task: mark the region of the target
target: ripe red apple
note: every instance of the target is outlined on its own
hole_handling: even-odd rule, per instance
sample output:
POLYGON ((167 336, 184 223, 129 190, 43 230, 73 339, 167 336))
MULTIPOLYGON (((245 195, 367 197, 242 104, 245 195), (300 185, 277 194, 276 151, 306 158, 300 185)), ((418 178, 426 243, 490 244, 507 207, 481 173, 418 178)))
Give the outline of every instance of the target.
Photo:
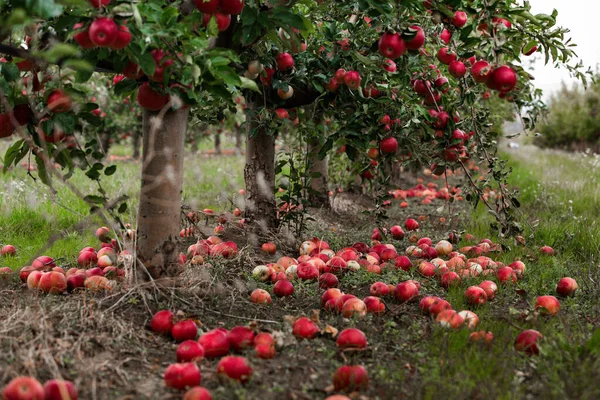
POLYGON ((344 82, 350 89, 357 90, 360 86, 361 81, 361 77, 360 74, 356 71, 349 71, 345 74, 344 78, 344 82))
POLYGON ((511 283, 516 283, 517 281, 517 275, 515 271, 511 268, 507 266, 506 267, 502 267, 498 269, 496 273, 498 281, 503 284, 511 283))
POLYGON ((432 317, 437 317, 437 315, 443 311, 447 310, 451 310, 452 308, 449 302, 440 298, 436 298, 433 302, 429 307, 429 312, 432 317))
POLYGON ((444 310, 437 314, 436 318, 436 322, 440 323, 444 327, 449 328, 456 329, 463 325, 464 321, 464 318, 458 314, 455 310, 449 309, 451 310, 444 310))
POLYGON ((277 250, 276 246, 274 243, 270 242, 266 243, 264 243, 261 247, 262 251, 268 254, 275 254, 277 250))
POLYGON ((44 390, 45 396, 44 400, 78 400, 78 392, 76 387, 73 382, 66 380, 53 379, 48 381, 44 385, 44 390))
POLYGON ((318 268, 311 264, 307 263, 301 263, 297 266, 297 270, 296 272, 298 277, 302 280, 315 280, 319 278, 319 272, 318 268))
POLYGON ((410 218, 405 221, 405 227, 408 231, 412 231, 420 229, 419 228, 419 223, 414 219, 410 218))
POLYGON ((289 53, 285 52, 278 55, 275 60, 279 71, 285 71, 290 69, 294 67, 295 63, 293 56, 289 53))
POLYGON ((393 238, 397 240, 401 240, 404 238, 405 234, 401 227, 397 225, 390 227, 390 232, 393 238))
POLYGON ((101 17, 92 22, 89 29, 89 35, 92 42, 96 45, 100 47, 107 47, 114 43, 119 33, 119 29, 116 23, 112 19, 101 17))
POLYGON ((96 264, 98 260, 95 252, 87 251, 79 254, 77 261, 80 266, 83 267, 89 267, 96 264))
POLYGON ((365 303, 361 300, 357 298, 351 298, 343 303, 341 311, 342 315, 346 318, 350 318, 356 316, 360 318, 364 317, 367 312, 367 307, 365 303))
POLYGON ((468 18, 466 13, 462 11, 456 11, 452 20, 452 24, 457 28, 461 28, 467 24, 468 18))
POLYGON ((440 283, 442 287, 447 288, 459 285, 461 281, 460 277, 456 272, 452 271, 448 271, 444 273, 443 273, 440 279, 440 283))
POLYGON ((20 376, 11 380, 4 388, 2 392, 3 400, 44 400, 45 398, 44 388, 35 378, 27 376, 20 376))
POLYGON ((198 328, 195 322, 191 320, 184 320, 174 324, 171 330, 171 335, 176 342, 182 342, 186 340, 196 340, 198 333, 198 328))
POLYGON ((43 272, 35 270, 34 270, 28 275, 27 280, 27 287, 30 289, 38 289, 39 287, 39 283, 43 274, 43 272))
POLYGON ((449 74, 458 79, 464 77, 467 71, 465 64, 461 61, 453 61, 449 64, 448 68, 449 74))
POLYGON ((386 283, 380 282, 376 282, 371 285, 370 290, 370 294, 373 296, 380 297, 384 297, 388 295, 390 291, 389 292, 389 288, 386 283))
POLYGON ((407 256, 400 256, 395 259, 394 264, 396 268, 399 268, 405 271, 409 271, 412 267, 413 266, 411 261, 410 260, 407 256))
POLYGON ((149 82, 145 82, 138 88, 137 98, 136 98, 139 105, 143 108, 154 111, 158 111, 162 109, 169 101, 169 95, 163 95, 155 91, 151 86, 149 82))
POLYGON ((51 271, 42 274, 41 279, 40 277, 38 288, 42 291, 46 293, 53 294, 61 294, 67 290, 67 284, 66 277, 59 272, 51 271))
POLYGON ((490 74, 489 78, 486 83, 489 88, 495 90, 502 92, 508 92, 512 90, 516 85, 517 81, 517 76, 513 69, 507 65, 503 65, 494 69, 490 74))
POLYGON ((126 48, 132 40, 132 35, 129 30, 127 26, 123 24, 118 27, 118 32, 117 36, 115 40, 109 47, 114 50, 120 50, 126 48))
POLYGON ((242 12, 244 5, 244 0, 220 0, 220 4, 219 7, 222 12, 225 13, 233 15, 238 15, 242 12))
POLYGON ((491 75, 492 70, 490 64, 484 60, 476 61, 471 68, 471 74, 475 82, 480 83, 486 83, 491 75))
POLYGON ((207 28, 213 16, 216 20, 218 31, 221 32, 226 31, 229 27, 231 23, 231 15, 220 12, 216 12, 213 14, 203 14, 203 25, 207 28))
POLYGON ((340 391, 351 392, 364 390, 368 387, 369 381, 368 375, 366 369, 362 366, 355 365, 351 366, 342 366, 337 369, 333 376, 334 391, 340 391))
POLYGON ((487 295, 485 290, 478 286, 471 286, 466 289, 464 294, 466 299, 466 302, 471 305, 480 305, 484 304, 487 300, 487 295))
POLYGON ((252 347, 254 341, 255 335, 253 330, 245 326, 238 326, 231 329, 228 334, 228 339, 230 343, 231 348, 235 351, 240 352, 252 347))
POLYGON ((12 274, 13 270, 9 267, 0 267, 0 279, 5 279, 9 278, 12 274))
POLYGON ((220 360, 217 366, 217 376, 222 379, 230 379, 238 381, 242 383, 248 382, 252 375, 253 369, 249 365, 247 361, 244 357, 227 356, 220 360))
POLYGON ((479 286, 481 288, 485 291, 488 300, 493 300, 498 290, 498 288, 495 282, 488 280, 487 280, 480 283, 479 286))
POLYGON ((441 300, 439 297, 435 296, 427 296, 423 298, 422 298, 420 302, 419 303, 419 307, 421 311, 427 314, 431 313, 430 312, 430 308, 437 300, 441 300))
POLYGON ((173 327, 173 321, 174 315, 171 311, 167 310, 163 310, 154 314, 153 318, 151 319, 150 326, 154 332, 166 335, 170 335, 173 327))
POLYGON ((70 275, 66 277, 67 287, 69 291, 71 291, 77 288, 83 288, 84 286, 85 281, 86 277, 85 273, 81 272, 77 272, 77 273, 70 274, 70 275))
POLYGON ((397 151, 398 147, 398 143, 396 139, 393 137, 388 137, 381 140, 380 145, 380 149, 383 154, 393 154, 397 151))
POLYGON ((397 66, 395 62, 389 59, 387 59, 383 61, 383 68, 387 71, 391 73, 395 73, 397 70, 397 66))
POLYGON ((15 256, 16 254, 16 248, 12 245, 4 245, 0 250, 0 255, 5 256, 15 256))
POLYGON ((224 356, 228 354, 230 350, 230 343, 228 337, 228 331, 222 328, 218 328, 205 333, 200 337, 198 341, 202 346, 204 350, 204 356, 207 358, 216 358, 224 356))
POLYGON ((456 61, 457 57, 456 53, 453 52, 449 49, 445 47, 441 48, 440 48, 437 54, 437 57, 440 62, 444 64, 449 65, 454 61, 456 61))
POLYGON ((394 292, 394 296, 403 303, 407 302, 412 301, 419 295, 419 290, 417 286, 413 282, 409 281, 399 283, 396 287, 396 289, 394 292))
POLYGON ((273 287, 273 293, 279 297, 283 297, 290 296, 294 293, 294 287, 292 283, 290 281, 286 280, 278 280, 273 287))
POLYGON ((514 346, 517 351, 522 351, 529 355, 535 355, 539 354, 538 341, 543 338, 543 335, 539 332, 535 330, 526 330, 518 334, 516 338, 514 346))
POLYGON ((362 349, 367 347, 367 339, 365 334, 361 330, 354 328, 349 328, 340 332, 336 340, 337 348, 344 349, 351 348, 358 349, 362 349))
POLYGON ((552 256, 555 255, 555 252, 553 248, 549 246, 542 246, 540 249, 540 253, 543 254, 552 256))
MULTIPOLYGON (((192 388, 186 392, 183 398, 183 400, 213 400, 213 398, 210 392, 210 391, 203 387, 198 386, 192 388)), ((199 1, 203 1, 201 0, 196 0, 199 1)))
POLYGON ((72 108, 72 100, 70 96, 65 93, 62 89, 55 89, 49 94, 47 101, 47 105, 49 110, 55 113, 64 113, 70 111, 72 108))
POLYGON ((545 296, 541 296, 537 297, 535 308, 536 310, 540 310, 543 314, 551 315, 553 316, 557 315, 560 309, 560 303, 556 297, 549 295, 545 296))
POLYGON ((409 26, 409 30, 416 33, 414 37, 409 40, 405 40, 405 45, 406 49, 413 50, 419 50, 425 43, 425 38, 426 40, 425 34, 423 30, 420 26, 416 25, 411 25, 413 26, 409 26))
POLYGON ((92 41, 89 34, 89 28, 84 28, 84 23, 78 23, 73 26, 73 31, 81 31, 73 36, 74 40, 83 48, 86 49, 90 49, 96 47, 96 46, 92 41))
POLYGON ((169 365, 165 371, 164 376, 165 386, 173 388, 180 390, 185 390, 186 388, 200 385, 201 381, 201 372, 196 363, 190 363, 178 363, 169 365))
POLYGON ((221 0, 194 0, 194 3, 196 7, 200 12, 205 13, 214 13, 218 10, 219 6, 221 0))
MULTIPOLYGON (((275 110, 275 113, 278 119, 289 119, 289 113, 286 109, 280 108, 275 110)), ((264 246, 268 244, 266 243, 262 246, 263 248, 263 252, 264 250, 264 246)), ((274 244, 273 245, 274 247, 274 244)))
POLYGON ((367 296, 363 301, 367 308, 367 312, 371 313, 376 314, 384 313, 386 308, 384 303, 379 297, 371 296, 367 296))
POLYGON ((333 288, 337 287, 339 281, 337 277, 334 274, 330 273, 323 273, 323 274, 319 276, 319 287, 324 289, 333 288))
POLYGON ((404 41, 398 33, 393 33, 387 32, 383 34, 378 43, 378 50, 383 56, 393 60, 398 58, 404 54, 406 46, 404 41))
POLYGON ((301 317, 294 322, 293 327, 293 334, 300 339, 308 339, 308 340, 312 339, 316 336, 319 331, 319 329, 317 325, 307 317, 301 317))
POLYGON ((574 296, 577 289, 578 289, 578 285, 576 281, 572 278, 568 277, 563 277, 565 278, 561 278, 556 288, 556 291, 559 296, 574 296))
POLYGON ((89 0, 92 7, 99 9, 99 8, 107 6, 111 1, 112 0, 89 0))
POLYGON ((177 361, 180 363, 185 362, 200 361, 204 356, 204 350, 201 344, 194 340, 187 340, 180 343, 176 351, 177 361))

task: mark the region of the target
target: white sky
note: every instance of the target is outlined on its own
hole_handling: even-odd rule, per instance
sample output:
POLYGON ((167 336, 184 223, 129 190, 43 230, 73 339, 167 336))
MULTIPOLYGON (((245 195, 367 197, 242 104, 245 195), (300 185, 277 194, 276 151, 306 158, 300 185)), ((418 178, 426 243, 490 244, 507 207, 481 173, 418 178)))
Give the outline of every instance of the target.
MULTIPOLYGON (((589 66, 594 70, 596 65, 600 64, 600 48, 597 31, 599 26, 600 8, 600 0, 530 0, 533 14, 542 13, 551 14, 553 9, 558 9, 557 25, 571 30, 569 34, 577 45, 574 50, 587 68, 589 66)), ((574 81, 565 69, 557 69, 550 63, 544 66, 544 59, 538 54, 532 74, 536 77, 534 84, 543 90, 546 97, 560 87, 561 82, 569 83, 574 81)))

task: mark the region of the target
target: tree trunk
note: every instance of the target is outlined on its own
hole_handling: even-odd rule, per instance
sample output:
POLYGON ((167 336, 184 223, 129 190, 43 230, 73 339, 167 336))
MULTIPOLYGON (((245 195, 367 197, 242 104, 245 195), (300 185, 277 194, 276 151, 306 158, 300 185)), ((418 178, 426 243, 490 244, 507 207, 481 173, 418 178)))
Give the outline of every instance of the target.
POLYGON ((241 127, 237 126, 235 128, 235 150, 237 155, 241 155, 243 150, 242 147, 242 132, 241 127))
POLYGON ((153 279, 177 276, 183 269, 177 262, 180 225, 181 198, 183 182, 183 170, 184 148, 188 122, 189 108, 175 111, 155 112, 144 110, 143 119, 143 152, 142 177, 137 225, 137 258, 146 267, 137 269, 138 280, 149 280, 148 272, 153 279))
POLYGON ((309 196, 312 207, 319 207, 330 208, 328 180, 328 155, 323 160, 319 159, 319 153, 322 147, 316 143, 309 143, 308 153, 310 168, 311 179, 310 186, 312 190, 309 196))
POLYGON ((216 133, 215 135, 215 139, 214 143, 215 147, 215 153, 216 155, 220 155, 221 153, 221 137, 220 133, 216 133))
POLYGON ((133 133, 132 144, 133 151, 132 154, 133 159, 137 160, 140 156, 140 144, 141 134, 137 131, 133 133))
POLYGON ((101 133, 100 136, 100 145, 105 155, 108 155, 111 143, 110 142, 110 134, 108 133, 101 133))
POLYGON ((246 163, 244 172, 246 188, 246 207, 245 212, 251 223, 256 223, 256 226, 264 233, 276 229, 277 227, 276 205, 274 192, 275 184, 275 138, 267 133, 262 127, 258 128, 254 123, 250 123, 250 128, 247 133, 246 156, 246 163), (250 138, 250 130, 257 129, 256 135, 250 138))

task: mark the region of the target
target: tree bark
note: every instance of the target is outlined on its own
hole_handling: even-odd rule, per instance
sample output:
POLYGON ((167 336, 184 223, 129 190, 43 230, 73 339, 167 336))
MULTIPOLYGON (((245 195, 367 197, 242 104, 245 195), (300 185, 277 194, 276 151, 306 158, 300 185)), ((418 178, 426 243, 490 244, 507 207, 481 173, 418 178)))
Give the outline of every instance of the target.
POLYGON ((242 131, 240 126, 236 126, 235 129, 235 141, 236 139, 235 146, 235 150, 237 155, 241 155, 242 153, 242 131))
POLYGON ((156 279, 177 276, 183 269, 177 262, 180 225, 181 198, 183 182, 183 169, 184 149, 189 113, 189 109, 174 110, 155 112, 144 110, 143 119, 143 156, 140 198, 137 225, 137 258, 146 268, 137 268, 138 280, 156 279))
POLYGON ((244 172, 246 188, 246 206, 245 213, 251 222, 260 230, 255 233, 266 233, 277 228, 277 224, 276 205, 274 191, 275 185, 275 138, 267 133, 264 128, 257 126, 255 122, 251 122, 247 133, 246 156, 246 163, 244 172), (250 135, 251 130, 256 130, 256 135, 252 138, 250 135))
POLYGON ((310 168, 311 179, 310 186, 312 190, 309 196, 312 207, 319 207, 330 208, 328 178, 328 155, 323 160, 319 159, 319 153, 321 149, 320 145, 316 143, 309 143, 308 153, 310 168), (312 178, 313 175, 320 175, 312 178))
POLYGON ((101 133, 100 136, 100 145, 106 157, 106 155, 108 155, 111 143, 110 142, 110 134, 108 133, 101 133))
POLYGON ((220 133, 216 133, 215 136, 214 144, 215 146, 215 153, 216 155, 220 155, 221 153, 221 137, 220 133))
POLYGON ((132 152, 132 156, 135 160, 139 159, 140 155, 140 141, 141 137, 140 133, 136 131, 136 132, 133 133, 132 144, 133 151, 132 152))

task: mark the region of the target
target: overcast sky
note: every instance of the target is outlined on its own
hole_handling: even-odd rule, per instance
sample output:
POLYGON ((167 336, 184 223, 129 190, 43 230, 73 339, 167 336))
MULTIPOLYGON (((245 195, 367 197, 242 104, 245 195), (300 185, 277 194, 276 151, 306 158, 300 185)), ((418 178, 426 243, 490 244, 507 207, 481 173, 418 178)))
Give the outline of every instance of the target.
MULTIPOLYGON (((597 29, 600 25, 600 0, 530 0, 533 15, 540 13, 551 14, 553 9, 558 9, 557 21, 559 26, 570 29, 570 35, 577 46, 574 50, 583 61, 585 65, 594 68, 600 61, 600 48, 597 29)), ((544 91, 547 96, 561 86, 561 82, 574 82, 566 70, 554 68, 553 64, 544 65, 543 57, 537 56, 541 59, 536 60, 533 73, 536 79, 533 83, 544 91)))

